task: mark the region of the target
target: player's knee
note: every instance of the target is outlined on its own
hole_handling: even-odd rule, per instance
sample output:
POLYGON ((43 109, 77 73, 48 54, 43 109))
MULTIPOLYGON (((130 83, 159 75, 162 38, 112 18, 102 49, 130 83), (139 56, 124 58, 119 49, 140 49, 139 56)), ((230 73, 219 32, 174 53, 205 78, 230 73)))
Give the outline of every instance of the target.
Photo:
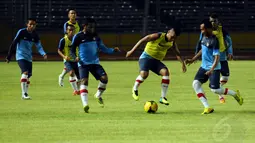
POLYGON ((193 88, 195 88, 199 86, 201 86, 201 82, 197 80, 194 80, 192 84, 193 88))
POLYGON ((108 77, 106 76, 102 76, 100 79, 101 82, 105 84, 109 83, 108 82, 108 77))
POLYGON ((216 94, 222 94, 223 92, 224 91, 220 88, 216 89, 211 89, 212 92, 216 94))
POLYGON ((144 79, 146 79, 148 77, 149 73, 150 72, 145 71, 141 71, 140 74, 140 76, 144 79))
POLYGON ((84 78, 80 80, 81 85, 88 85, 88 79, 86 78, 84 78))
POLYGON ((220 79, 221 84, 224 84, 228 82, 229 76, 222 76, 220 79))
POLYGON ((160 74, 163 76, 169 76, 169 70, 166 68, 164 68, 160 70, 160 74))
POLYGON ((26 71, 21 74, 23 74, 28 75, 28 71, 26 71))
POLYGON ((75 74, 73 70, 72 69, 69 73, 69 75, 73 77, 75 74))

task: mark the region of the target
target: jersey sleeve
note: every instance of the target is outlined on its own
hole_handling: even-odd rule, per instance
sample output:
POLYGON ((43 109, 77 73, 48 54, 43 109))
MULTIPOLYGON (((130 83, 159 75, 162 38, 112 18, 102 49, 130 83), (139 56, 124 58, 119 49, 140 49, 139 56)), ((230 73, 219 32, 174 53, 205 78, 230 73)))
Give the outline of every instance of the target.
POLYGON ((107 48, 104 44, 101 39, 98 39, 97 42, 98 46, 101 51, 105 53, 110 54, 114 53, 114 49, 112 48, 107 48))
POLYGON ((10 60, 12 56, 13 53, 15 53, 17 44, 22 36, 23 33, 21 28, 17 33, 9 48, 8 54, 6 58, 6 59, 10 60))
POLYGON ((213 55, 216 56, 216 55, 220 55, 219 44, 219 42, 217 38, 215 36, 215 38, 213 46, 213 55))
POLYGON ((68 22, 64 23, 63 30, 64 34, 66 34, 66 29, 67 23, 68 22))
POLYGON ((201 41, 203 37, 203 35, 201 31, 199 39, 196 45, 195 54, 196 54, 202 49, 201 45, 201 41))
POLYGON ((44 52, 43 47, 40 41, 40 40, 36 43, 35 44, 37 48, 37 50, 42 56, 46 55, 45 50, 44 52))
POLYGON ((80 39, 79 34, 75 34, 72 40, 71 49, 71 56, 76 57, 76 49, 79 45, 80 43, 80 39))
POLYGON ((58 49, 61 51, 63 51, 65 45, 65 41, 63 37, 59 42, 58 49))
POLYGON ((228 35, 225 37, 225 40, 227 44, 227 50, 228 54, 234 55, 233 54, 232 41, 231 37, 228 35))

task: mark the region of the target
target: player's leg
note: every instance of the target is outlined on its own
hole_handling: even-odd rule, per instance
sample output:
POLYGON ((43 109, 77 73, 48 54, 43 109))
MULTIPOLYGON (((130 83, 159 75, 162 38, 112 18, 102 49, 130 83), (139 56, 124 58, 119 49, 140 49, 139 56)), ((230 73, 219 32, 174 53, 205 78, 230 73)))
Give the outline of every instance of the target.
POLYGON ((94 65, 90 65, 90 70, 91 74, 95 77, 96 80, 99 80, 99 82, 96 94, 94 96, 97 100, 101 107, 104 107, 104 102, 102 96, 102 95, 106 89, 106 88, 108 81, 108 77, 104 69, 101 65, 95 64, 94 65))
POLYGON ((89 112, 88 97, 88 82, 89 74, 89 70, 88 66, 82 65, 84 66, 80 66, 79 69, 80 76, 81 80, 80 90, 80 94, 83 106, 84 111, 87 113, 89 112))
POLYGON ((210 85, 211 91, 217 94, 225 95, 229 95, 235 98, 236 100, 239 104, 240 105, 244 104, 243 103, 243 99, 240 94, 238 90, 236 91, 231 90, 227 88, 221 87, 219 83, 220 79, 220 71, 214 71, 212 75, 210 77, 210 85))
POLYGON ((64 86, 64 82, 63 79, 64 81, 64 76, 68 73, 67 70, 66 66, 65 65, 62 72, 59 76, 59 78, 58 83, 59 81, 59 86, 63 87, 64 86))
POLYGON ((157 74, 162 76, 161 85, 161 97, 159 101, 162 104, 169 105, 169 102, 168 102, 166 97, 168 88, 169 86, 170 80, 169 75, 169 71, 167 67, 161 62, 157 60, 154 60, 154 63, 152 67, 151 66, 151 71, 152 71, 157 74))
POLYGON ((75 70, 77 63, 75 62, 65 62, 65 68, 66 66, 68 73, 69 71, 69 81, 71 85, 71 86, 73 89, 73 95, 78 95, 80 94, 79 89, 77 83, 75 72, 74 70, 75 70))
POLYGON ((139 99, 138 89, 139 87, 149 75, 150 63, 151 59, 145 58, 141 58, 143 59, 139 59, 140 74, 137 77, 134 84, 132 91, 132 95, 135 100, 138 101, 139 99))
POLYGON ((74 63, 76 64, 73 64, 73 67, 76 78, 78 88, 79 86, 80 88, 80 78, 78 66, 78 63, 74 63))
POLYGON ((21 70, 21 80, 20 78, 21 85, 22 95, 22 99, 30 99, 30 98, 27 93, 27 82, 28 76, 29 66, 29 62, 25 60, 19 60, 17 61, 19 66, 21 70))
POLYGON ((29 63, 28 69, 28 73, 27 84, 26 92, 28 95, 28 91, 30 84, 30 79, 32 75, 32 63, 33 62, 29 63))
POLYGON ((202 84, 206 82, 207 82, 208 78, 208 77, 206 74, 205 76, 206 70, 200 67, 196 75, 192 84, 193 88, 197 95, 197 96, 203 105, 204 107, 204 112, 203 110, 202 114, 208 114, 213 112, 215 110, 212 108, 210 108, 209 104, 205 95, 205 93, 202 87, 202 84))
MULTIPOLYGON (((228 62, 226 61, 222 61, 220 62, 221 64, 221 70, 220 71, 222 76, 221 76, 220 80, 220 84, 221 86, 225 85, 228 81, 230 73, 229 75, 229 69, 228 62)), ((219 95, 220 103, 225 103, 225 99, 223 95, 219 95)))

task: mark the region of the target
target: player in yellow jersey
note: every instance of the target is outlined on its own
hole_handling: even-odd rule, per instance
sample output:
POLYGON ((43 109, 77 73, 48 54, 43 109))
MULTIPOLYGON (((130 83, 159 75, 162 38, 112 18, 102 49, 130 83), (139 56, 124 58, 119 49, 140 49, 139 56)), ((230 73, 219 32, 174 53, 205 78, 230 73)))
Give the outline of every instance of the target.
POLYGON ((168 68, 161 62, 164 58, 169 48, 170 49, 171 48, 176 55, 177 59, 181 62, 182 66, 182 71, 186 73, 186 67, 182 58, 181 57, 179 50, 175 41, 178 35, 179 37, 180 33, 180 29, 178 28, 172 28, 166 33, 156 33, 149 35, 146 36, 137 42, 137 43, 131 50, 127 52, 126 57, 128 57, 142 44, 146 42, 147 42, 146 46, 143 53, 141 55, 139 59, 140 73, 138 77, 137 77, 132 90, 132 95, 135 100, 139 100, 138 89, 139 85, 147 78, 149 74, 149 70, 150 70, 155 73, 162 76, 161 87, 162 88, 161 97, 159 101, 162 104, 169 105, 169 103, 167 100, 166 96, 168 88, 170 82, 169 75, 170 74, 168 68))
MULTIPOLYGON (((232 41, 230 36, 226 30, 225 30, 220 22, 217 14, 213 13, 212 13, 209 18, 211 23, 212 23, 213 27, 213 33, 217 38, 219 42, 220 52, 221 52, 220 54, 221 72, 221 80, 220 78, 221 86, 222 86, 227 83, 230 74, 229 69, 228 63, 227 59, 232 60, 233 58, 233 54, 232 41)), ((225 103, 225 98, 222 96, 224 95, 219 95, 220 103, 225 103)))
POLYGON ((69 72, 69 81, 73 89, 74 90, 73 95, 79 95, 79 89, 77 84, 77 80, 75 79, 79 79, 78 65, 76 60, 71 54, 71 47, 72 39, 74 35, 75 31, 75 27, 73 25, 69 25, 69 23, 66 28, 66 35, 60 40, 58 48, 58 54, 63 58, 65 67, 66 67, 66 71, 69 72), (77 74, 78 78, 76 76, 77 74))
MULTIPOLYGON (((75 34, 76 34, 80 31, 80 27, 76 19, 77 15, 75 10, 71 9, 70 11, 69 9, 68 16, 69 19, 66 23, 65 21, 64 28, 64 33, 66 37, 66 29, 67 25, 73 25, 75 29, 74 35, 75 34)), ((63 80, 65 75, 67 74, 66 68, 65 66, 62 72, 59 76, 59 86, 64 86, 64 84, 63 80)))

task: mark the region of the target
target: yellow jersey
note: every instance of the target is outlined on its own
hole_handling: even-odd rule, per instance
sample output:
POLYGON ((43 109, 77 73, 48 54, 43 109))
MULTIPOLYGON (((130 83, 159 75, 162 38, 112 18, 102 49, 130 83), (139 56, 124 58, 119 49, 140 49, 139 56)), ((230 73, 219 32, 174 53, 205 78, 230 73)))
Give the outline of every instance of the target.
MULTIPOLYGON (((71 61, 74 61, 74 59, 72 55, 71 54, 71 45, 72 41, 70 40, 69 39, 66 35, 65 37, 60 40, 58 49, 62 51, 65 56, 69 57, 71 61)), ((64 61, 65 62, 66 62, 65 58, 64 61)))
POLYGON ((221 52, 225 51, 226 47, 223 34, 222 26, 220 24, 217 29, 218 30, 214 30, 213 33, 217 38, 219 42, 219 46, 220 52, 221 52))
POLYGON ((72 25, 75 27, 75 33, 76 35, 79 31, 80 33, 80 27, 77 21, 75 24, 69 21, 67 21, 64 25, 64 32, 66 36, 66 26, 67 24, 72 25))
POLYGON ((174 46, 174 41, 170 42, 166 41, 166 33, 160 33, 160 37, 154 41, 151 41, 147 43, 144 51, 149 55, 154 58, 161 61, 162 60, 163 60, 168 50, 169 49, 174 46))

